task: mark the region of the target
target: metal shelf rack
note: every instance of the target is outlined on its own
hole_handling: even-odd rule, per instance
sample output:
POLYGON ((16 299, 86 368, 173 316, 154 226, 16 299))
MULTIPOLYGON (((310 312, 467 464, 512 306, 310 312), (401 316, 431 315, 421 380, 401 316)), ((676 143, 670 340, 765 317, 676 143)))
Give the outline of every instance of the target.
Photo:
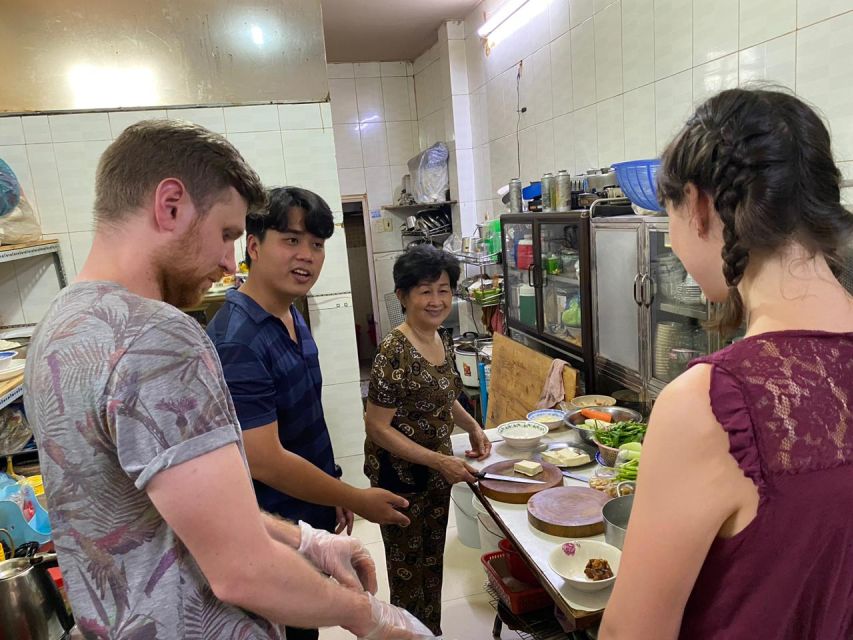
POLYGON ((595 637, 586 631, 565 632, 560 625, 554 614, 553 607, 521 615, 512 613, 500 600, 492 585, 487 581, 484 588, 489 597, 489 603, 496 612, 496 617, 492 632, 492 637, 497 640, 501 639, 501 630, 504 625, 516 633, 521 640, 591 640, 595 637))

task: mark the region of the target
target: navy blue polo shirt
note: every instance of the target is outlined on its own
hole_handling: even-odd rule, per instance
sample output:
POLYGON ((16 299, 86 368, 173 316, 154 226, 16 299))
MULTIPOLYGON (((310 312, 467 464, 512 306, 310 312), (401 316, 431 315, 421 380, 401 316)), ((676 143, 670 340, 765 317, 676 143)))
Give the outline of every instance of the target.
MULTIPOLYGON (((207 327, 207 331, 218 352, 241 427, 244 431, 277 421, 279 438, 284 448, 302 457, 330 475, 335 475, 334 456, 321 402, 322 381, 317 346, 303 317, 295 308, 291 308, 298 343, 292 340, 283 322, 245 294, 233 290, 226 293, 226 301, 207 327)), ((262 509, 294 521, 303 520, 315 527, 331 530, 335 527, 335 508, 304 502, 257 481, 253 481, 258 501, 262 509)))

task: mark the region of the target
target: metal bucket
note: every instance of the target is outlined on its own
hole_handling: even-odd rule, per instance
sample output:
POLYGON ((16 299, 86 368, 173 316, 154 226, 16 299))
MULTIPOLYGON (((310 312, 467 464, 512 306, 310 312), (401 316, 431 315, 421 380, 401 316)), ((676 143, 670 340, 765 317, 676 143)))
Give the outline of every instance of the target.
POLYGON ((605 541, 609 544, 622 549, 633 503, 634 495, 633 494, 615 498, 607 502, 603 507, 602 512, 605 524, 605 541))

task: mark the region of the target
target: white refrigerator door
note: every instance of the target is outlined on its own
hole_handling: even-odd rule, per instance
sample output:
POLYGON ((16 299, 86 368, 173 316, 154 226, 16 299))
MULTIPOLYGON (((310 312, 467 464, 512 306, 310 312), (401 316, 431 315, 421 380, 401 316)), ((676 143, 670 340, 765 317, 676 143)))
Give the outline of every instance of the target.
POLYGON ((349 294, 324 296, 312 296, 307 300, 312 334, 318 346, 320 363, 324 385, 338 384, 358 381, 360 377, 352 299, 349 294))
POLYGON ((393 267, 395 261, 403 252, 388 252, 386 253, 374 254, 374 272, 376 283, 376 288, 379 307, 379 320, 381 333, 380 339, 386 335, 393 327, 388 315, 385 299, 386 294, 394 292, 393 267))

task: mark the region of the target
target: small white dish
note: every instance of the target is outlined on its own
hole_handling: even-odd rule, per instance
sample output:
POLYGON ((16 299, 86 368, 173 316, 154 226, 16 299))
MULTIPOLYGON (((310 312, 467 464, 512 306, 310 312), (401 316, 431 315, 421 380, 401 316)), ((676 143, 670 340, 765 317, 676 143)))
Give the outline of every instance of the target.
POLYGON ((503 438, 505 443, 513 448, 527 450, 535 448, 539 443, 542 437, 549 432, 549 428, 544 424, 537 422, 525 420, 518 420, 505 423, 497 427, 497 431, 503 438))
POLYGON ((25 368, 25 359, 14 359, 9 367, 0 370, 0 381, 5 381, 23 373, 25 368))
POLYGON ((541 423, 546 425, 549 429, 550 432, 563 426, 563 422, 565 415, 565 411, 554 409, 541 409, 539 410, 534 410, 527 414, 527 420, 541 423))
POLYGON ((618 573, 621 556, 621 551, 617 548, 604 542, 593 540, 571 540, 554 548, 549 557, 549 563, 552 569, 578 590, 588 592, 598 591, 608 587, 614 583, 618 573), (613 573, 613 577, 603 580, 592 580, 586 576, 584 571, 590 559, 603 559, 607 561, 613 573))
POLYGON ((7 350, 9 351, 0 351, 0 371, 6 370, 11 367, 14 360, 18 353, 17 351, 7 350))

